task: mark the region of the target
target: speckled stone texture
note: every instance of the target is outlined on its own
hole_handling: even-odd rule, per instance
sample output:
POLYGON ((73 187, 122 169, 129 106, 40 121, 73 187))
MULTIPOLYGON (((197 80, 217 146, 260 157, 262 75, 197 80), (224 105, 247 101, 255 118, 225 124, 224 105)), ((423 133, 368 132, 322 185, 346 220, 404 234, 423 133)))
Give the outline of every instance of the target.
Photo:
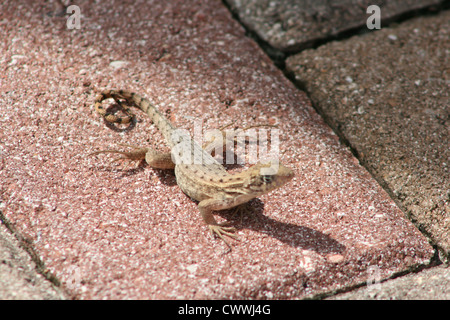
POLYGON ((450 11, 435 16, 413 19, 394 28, 387 28, 377 32, 338 43, 331 43, 314 50, 308 50, 288 59, 287 66, 299 82, 310 94, 311 99, 333 126, 345 137, 377 179, 390 191, 411 218, 448 255, 450 251, 450 182, 449 161, 450 157, 449 122, 449 83, 450 11))
POLYGON ((21 0, 0 4, 0 64, 1 72, 0 163, 1 199, 4 216, 33 246, 50 271, 58 277, 68 292, 81 299, 270 298, 300 298, 332 291, 366 281, 368 267, 379 268, 381 278, 428 262, 434 252, 427 241, 370 175, 315 112, 305 94, 294 87, 233 19, 227 9, 216 1, 122 1, 80 2, 82 29, 68 30, 65 17, 57 15, 52 4, 21 0), (89 152, 115 147, 120 143, 152 146, 167 152, 162 137, 141 112, 136 125, 124 130, 108 128, 93 110, 93 101, 97 90, 104 88, 125 88, 144 94, 177 126, 191 131, 196 120, 206 129, 220 128, 231 122, 240 127, 261 123, 277 124, 280 131, 281 161, 295 171, 296 177, 285 187, 251 202, 252 213, 241 217, 225 212, 218 215, 221 221, 228 220, 237 228, 240 241, 232 241, 233 251, 227 254, 224 243, 210 237, 194 202, 182 193, 176 184, 173 173, 125 163, 112 163, 107 155, 88 157, 89 152))
POLYGON ((371 5, 378 5, 381 12, 382 28, 384 22, 403 13, 441 3, 441 0, 392 0, 388 1, 374 0, 342 0, 338 1, 332 0, 225 0, 239 17, 240 21, 273 47, 286 52, 293 52, 309 46, 316 41, 333 36, 351 29, 366 26, 366 22, 372 13, 368 14, 366 9, 371 5))
POLYGON ((450 300, 450 268, 443 266, 427 269, 385 282, 379 283, 374 282, 371 286, 366 286, 354 291, 337 295, 329 298, 339 300, 366 300, 370 299, 383 300, 450 300))
POLYGON ((39 300, 44 299, 48 300, 59 299, 64 299, 64 293, 53 285, 37 272, 35 263, 31 259, 28 253, 20 246, 19 242, 10 231, 6 228, 4 224, 0 222, 0 300, 39 300))

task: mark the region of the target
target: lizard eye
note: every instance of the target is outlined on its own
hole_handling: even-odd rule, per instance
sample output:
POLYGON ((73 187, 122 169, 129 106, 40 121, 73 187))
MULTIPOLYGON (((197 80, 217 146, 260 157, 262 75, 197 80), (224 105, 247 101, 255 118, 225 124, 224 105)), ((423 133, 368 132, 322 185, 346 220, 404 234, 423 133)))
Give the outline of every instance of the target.
POLYGON ((272 182, 274 177, 274 175, 262 175, 262 179, 265 184, 268 184, 272 182))

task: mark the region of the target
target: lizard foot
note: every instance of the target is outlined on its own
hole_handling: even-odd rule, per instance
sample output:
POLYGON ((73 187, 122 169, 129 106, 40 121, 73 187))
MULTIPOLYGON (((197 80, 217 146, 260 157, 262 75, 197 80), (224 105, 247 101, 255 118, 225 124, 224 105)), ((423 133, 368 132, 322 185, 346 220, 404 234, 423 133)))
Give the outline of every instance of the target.
POLYGON ((236 240, 238 240, 238 236, 233 233, 237 230, 233 227, 227 227, 220 225, 215 225, 209 224, 211 225, 208 225, 210 231, 213 235, 215 234, 224 241, 231 251, 231 246, 226 240, 223 236, 227 236, 236 240))

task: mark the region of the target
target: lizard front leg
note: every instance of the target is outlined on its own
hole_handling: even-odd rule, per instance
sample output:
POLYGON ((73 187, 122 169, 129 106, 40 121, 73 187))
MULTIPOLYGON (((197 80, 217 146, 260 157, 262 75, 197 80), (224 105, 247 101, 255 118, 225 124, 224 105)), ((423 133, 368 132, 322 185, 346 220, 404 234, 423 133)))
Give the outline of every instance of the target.
POLYGON ((222 224, 219 224, 213 216, 212 211, 215 210, 225 209, 221 200, 213 199, 201 200, 198 206, 203 219, 206 224, 207 224, 211 234, 215 234, 224 241, 231 251, 231 247, 224 237, 224 235, 237 240, 239 238, 233 233, 237 230, 233 227, 227 227, 222 224))

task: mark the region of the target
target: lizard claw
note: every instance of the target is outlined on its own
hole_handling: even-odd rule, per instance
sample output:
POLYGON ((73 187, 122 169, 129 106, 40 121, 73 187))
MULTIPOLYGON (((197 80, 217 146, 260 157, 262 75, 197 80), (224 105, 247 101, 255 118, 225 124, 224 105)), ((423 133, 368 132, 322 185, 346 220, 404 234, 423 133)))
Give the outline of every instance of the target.
POLYGON ((210 231, 213 235, 215 234, 221 238, 231 250, 231 246, 226 240, 223 236, 227 236, 236 240, 238 240, 238 236, 233 233, 237 230, 233 227, 227 227, 220 225, 215 225, 209 224, 211 225, 208 225, 210 231))

